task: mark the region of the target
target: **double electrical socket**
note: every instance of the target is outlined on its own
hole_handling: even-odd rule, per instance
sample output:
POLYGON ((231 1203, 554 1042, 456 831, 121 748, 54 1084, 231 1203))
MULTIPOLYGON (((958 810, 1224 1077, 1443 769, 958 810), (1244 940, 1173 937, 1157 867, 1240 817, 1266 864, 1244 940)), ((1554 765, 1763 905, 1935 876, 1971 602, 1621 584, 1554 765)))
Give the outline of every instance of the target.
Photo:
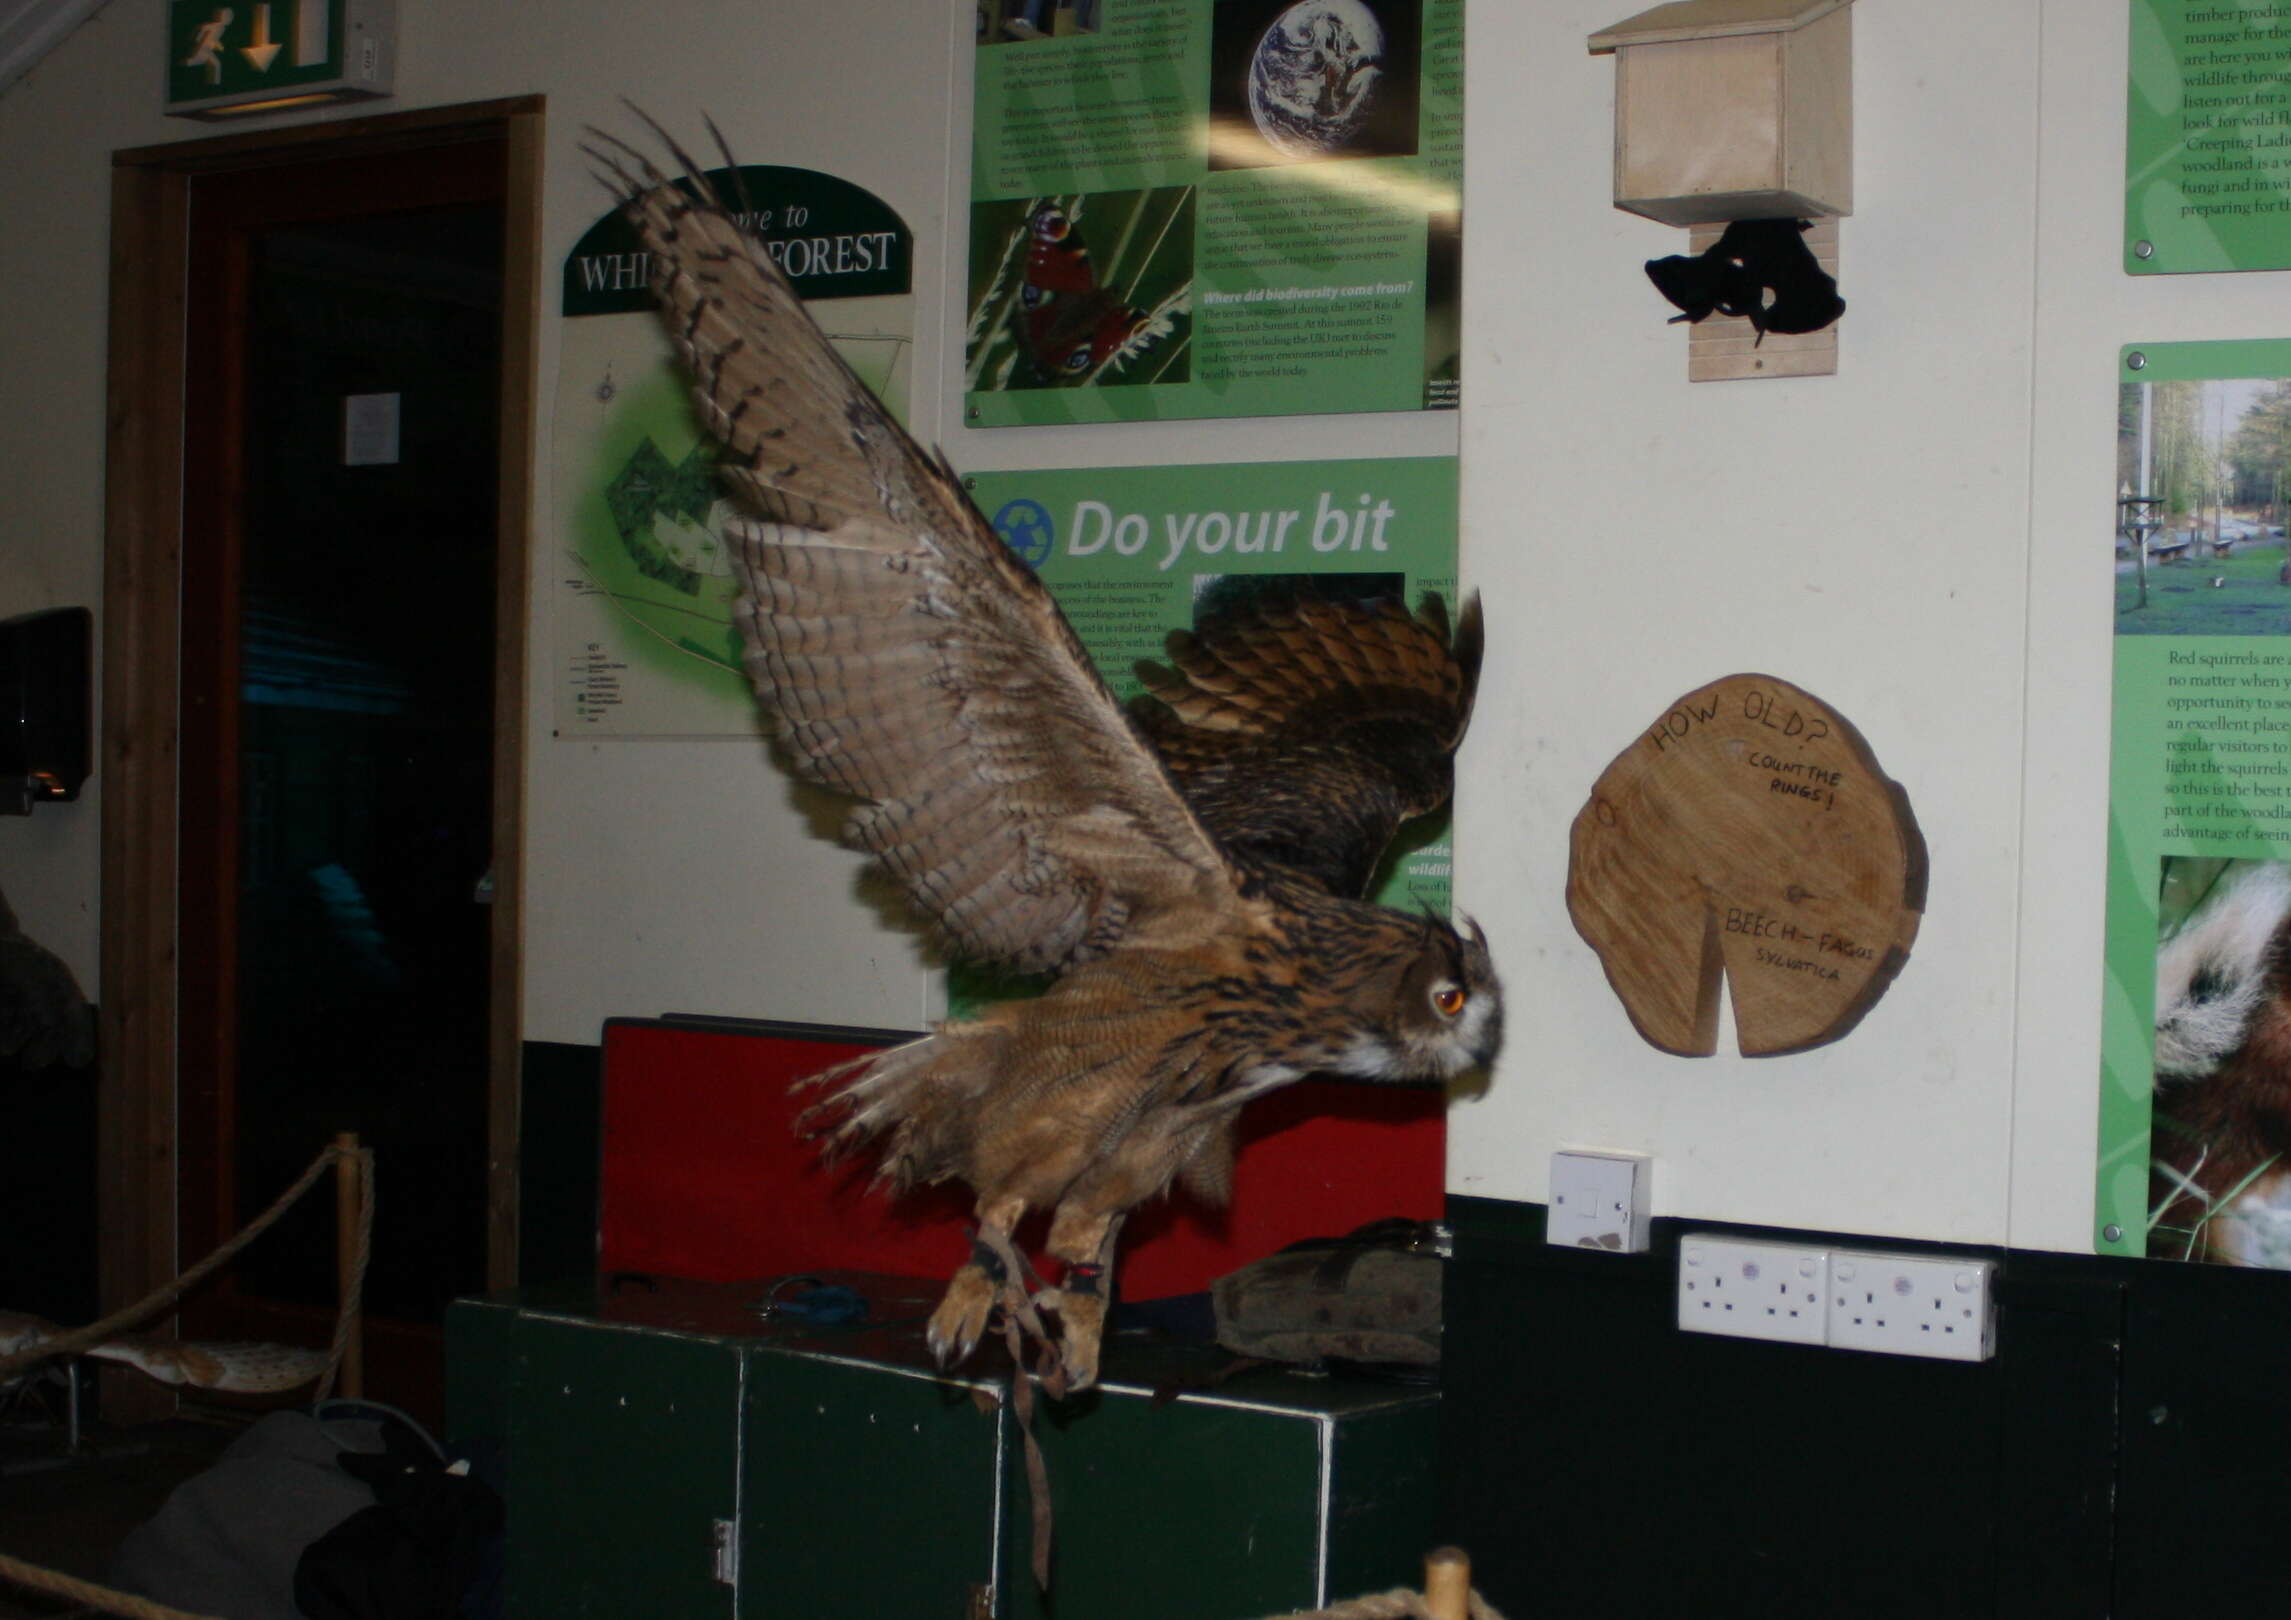
POLYGON ((1993 1261, 1959 1256, 1884 1253, 1739 1239, 1704 1233, 1681 1238, 1677 1318, 1682 1329, 1731 1336, 1966 1361, 1986 1360, 1994 1353, 1993 1261))
POLYGON ((1994 1313, 1990 1303, 1993 1262, 1958 1256, 1840 1251, 1831 1254, 1827 1342, 1830 1346, 1967 1361, 1984 1361, 1994 1354, 1994 1313))
POLYGON ((1680 1326, 1688 1330, 1732 1336, 1817 1345, 1825 1342, 1830 1255, 1826 1249, 1727 1239, 1695 1233, 1681 1239, 1678 1304, 1680 1326))

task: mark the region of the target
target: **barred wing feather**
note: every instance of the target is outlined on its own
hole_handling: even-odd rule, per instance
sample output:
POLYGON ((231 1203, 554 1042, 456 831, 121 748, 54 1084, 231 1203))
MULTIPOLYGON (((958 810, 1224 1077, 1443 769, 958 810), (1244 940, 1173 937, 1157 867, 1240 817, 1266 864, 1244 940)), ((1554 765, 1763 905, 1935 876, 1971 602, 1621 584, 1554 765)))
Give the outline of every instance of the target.
POLYGON ((1395 601, 1348 602, 1298 596, 1259 602, 1169 640, 1170 666, 1140 664, 1147 690, 1132 711, 1194 811, 1227 852, 1245 865, 1275 865, 1346 897, 1362 898, 1401 823, 1440 809, 1452 794, 1452 757, 1469 721, 1481 655, 1481 619, 1476 597, 1468 601, 1452 633, 1443 603, 1434 595, 1413 615, 1395 601))
POLYGON ((744 590, 738 616, 751 674, 801 775, 863 800, 846 823, 846 838, 877 856, 960 950, 1029 971, 1056 970, 1114 945, 1128 922, 1157 907, 1231 904, 1237 877, 1107 690, 1048 593, 969 503, 950 468, 915 444, 843 363, 780 272, 730 216, 688 156, 681 187, 626 145, 602 136, 589 152, 607 171, 648 251, 665 321, 691 373, 701 419, 725 448, 719 467, 731 491, 755 516, 727 527, 744 590))

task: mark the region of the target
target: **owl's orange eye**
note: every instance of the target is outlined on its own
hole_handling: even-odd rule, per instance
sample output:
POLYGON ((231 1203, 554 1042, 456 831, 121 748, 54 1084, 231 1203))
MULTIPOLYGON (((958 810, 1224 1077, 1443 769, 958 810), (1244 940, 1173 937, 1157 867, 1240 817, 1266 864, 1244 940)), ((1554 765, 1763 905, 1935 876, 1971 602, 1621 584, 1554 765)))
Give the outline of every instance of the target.
POLYGON ((1432 998, 1436 1009, 1444 1016, 1452 1018, 1460 1014, 1467 1002, 1467 993, 1459 987, 1447 986, 1436 990, 1432 998))

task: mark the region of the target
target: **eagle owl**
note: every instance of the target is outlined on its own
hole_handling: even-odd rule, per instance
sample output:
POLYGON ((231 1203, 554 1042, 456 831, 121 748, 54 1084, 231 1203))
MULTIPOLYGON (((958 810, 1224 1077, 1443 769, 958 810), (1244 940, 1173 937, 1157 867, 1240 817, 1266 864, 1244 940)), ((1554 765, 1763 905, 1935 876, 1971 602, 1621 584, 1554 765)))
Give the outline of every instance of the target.
POLYGON ((1178 1183, 1216 1200, 1229 1182, 1237 1114, 1250 1099, 1314 1073, 1434 1084, 1489 1062, 1500 1037, 1500 992, 1481 932, 1362 899, 1397 825, 1444 804, 1476 677, 1481 634, 1475 602, 1451 633, 1444 612, 1290 599, 1172 638, 1173 667, 1147 670, 1151 694, 1125 713, 1044 588, 968 501, 951 467, 913 442, 842 362, 773 263, 736 225, 690 157, 677 184, 627 145, 604 136, 593 150, 651 255, 652 282, 742 519, 726 526, 743 589, 737 615, 755 688, 796 773, 854 798, 843 836, 891 872, 947 945, 971 957, 1055 976, 1047 989, 828 1074, 807 1119, 834 1151, 873 1148, 881 1179, 898 1188, 955 1179, 975 1192, 979 1238, 931 1320, 927 1338, 943 1366, 970 1354, 997 1304, 1025 1304, 1010 1234, 1030 1211, 1051 1212, 1046 1247, 1064 1274, 1032 1299, 1057 1320, 1053 1383, 1077 1390, 1095 1381, 1111 1260, 1125 1213, 1178 1183))

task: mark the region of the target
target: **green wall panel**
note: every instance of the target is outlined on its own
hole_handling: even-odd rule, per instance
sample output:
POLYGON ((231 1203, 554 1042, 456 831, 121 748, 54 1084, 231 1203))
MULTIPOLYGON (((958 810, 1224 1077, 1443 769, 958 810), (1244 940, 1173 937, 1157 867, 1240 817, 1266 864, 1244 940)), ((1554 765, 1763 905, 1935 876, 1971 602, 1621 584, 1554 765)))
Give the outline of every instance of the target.
POLYGON ((507 1613, 522 1620, 639 1615, 714 1620, 935 1620, 974 1616, 989 1589, 1004 1620, 1243 1620, 1412 1582, 1431 1537, 1439 1397, 1429 1389, 1260 1368, 1235 1375, 1224 1351, 1123 1341, 1109 1348, 1105 1387, 1037 1411, 1055 1508, 1056 1570, 1050 1601, 1034 1588, 1023 1446, 985 1351, 986 1378, 942 1379, 930 1368, 912 1281, 830 1274, 868 1289, 876 1321, 844 1330, 760 1319, 757 1287, 658 1280, 601 1297, 592 1286, 550 1286, 454 1307, 447 1326, 453 1434, 460 1445, 500 1444, 508 1498, 507 1613), (719 1581, 710 1532, 718 1520, 736 1526, 736 1585, 719 1581))
POLYGON ((1332 1465, 1328 1509, 1328 1592, 1331 1600, 1423 1583, 1423 1554, 1439 1544, 1439 1403, 1427 1400, 1361 1414, 1332 1428, 1332 1465))
POLYGON ((893 1616, 966 1616, 974 1588, 986 1589, 994 1579, 1000 1404, 997 1393, 878 1364, 757 1351, 751 1353, 745 1400, 741 1604, 742 1620, 801 1614, 805 1620, 880 1620, 893 1616))
POLYGON ((446 1440, 453 1447, 466 1448, 479 1443, 505 1444, 515 1400, 517 1311, 506 1303, 482 1300, 461 1300, 449 1305, 444 1317, 446 1392, 446 1440))
MULTIPOLYGON (((1320 1429, 1309 1417, 1200 1402, 1156 1406, 1148 1394, 1107 1389, 1042 1411, 1037 1421, 1054 1503, 1054 1613, 1062 1616, 1185 1616, 1224 1620, 1312 1607, 1319 1540, 1320 1429)), ((1006 1615, 1032 1620, 1052 1613, 1032 1584, 1030 1510, 1019 1447, 1012 1448, 1014 1514, 1005 1569, 1006 1615)))
POLYGON ((530 1620, 733 1619, 733 1588, 716 1580, 711 1537, 714 1521, 739 1522, 742 1354, 722 1341, 528 1315, 517 1329, 517 1395, 509 1429, 510 1529, 506 1579, 511 1616, 530 1620))

